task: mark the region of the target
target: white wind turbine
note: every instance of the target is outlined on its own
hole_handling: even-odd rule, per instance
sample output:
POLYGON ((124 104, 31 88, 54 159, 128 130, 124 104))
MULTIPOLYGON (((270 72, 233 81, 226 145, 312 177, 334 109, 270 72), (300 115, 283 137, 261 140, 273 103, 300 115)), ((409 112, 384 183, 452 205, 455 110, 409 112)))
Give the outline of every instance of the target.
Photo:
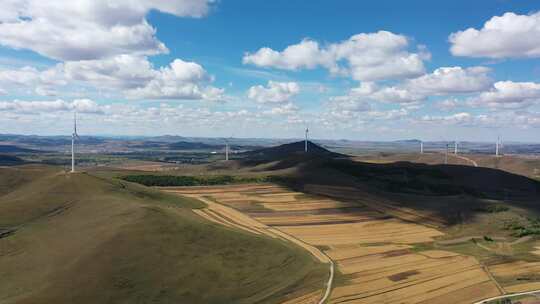
POLYGON ((229 159, 229 141, 226 137, 225 142, 225 161, 228 161, 229 159))
POLYGON ((77 133, 77 129, 76 112, 74 112, 74 129, 72 134, 71 153, 72 158, 71 165, 71 172, 74 173, 75 171, 75 140, 78 139, 79 139, 79 137, 77 133))
POLYGON ((500 157, 501 155, 501 151, 503 147, 502 140, 501 141, 501 136, 499 135, 497 139, 496 146, 496 157, 500 157))
POLYGON ((305 151, 307 154, 308 150, 308 133, 309 131, 307 127, 306 126, 305 133, 305 151))
POLYGON ((225 138, 225 161, 228 161, 229 159, 230 145, 229 141, 233 138, 233 136, 232 134, 229 138, 225 138))
POLYGON ((448 158, 450 143, 447 139, 446 133, 441 139, 445 146, 444 157, 444 163, 445 165, 448 164, 448 158))
POLYGON ((445 165, 448 164, 448 158, 449 148, 449 144, 450 143, 446 142, 445 158, 445 165))

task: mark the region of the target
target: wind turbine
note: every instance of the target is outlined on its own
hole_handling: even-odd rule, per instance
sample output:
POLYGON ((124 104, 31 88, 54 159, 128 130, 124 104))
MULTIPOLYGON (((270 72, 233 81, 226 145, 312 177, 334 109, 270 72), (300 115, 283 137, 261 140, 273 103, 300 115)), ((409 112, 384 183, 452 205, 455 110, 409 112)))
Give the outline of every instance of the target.
POLYGON ((446 142, 446 146, 445 157, 445 165, 448 164, 448 156, 449 148, 449 144, 450 143, 446 142))
POLYGON ((424 154, 424 142, 422 141, 420 141, 420 154, 424 154))
POLYGON ((225 140, 225 161, 228 161, 229 159, 230 145, 230 141, 233 137, 233 135, 232 135, 228 138, 223 139, 225 140))
POLYGON ((501 151, 503 147, 502 141, 500 135, 499 135, 497 139, 496 146, 496 157, 500 157, 501 155, 501 151))
POLYGON ((307 127, 306 126, 305 135, 305 151, 307 154, 308 150, 308 133, 309 131, 307 127))
POLYGON ((458 141, 454 141, 454 154, 457 155, 458 153, 458 141))
POLYGON ((71 153, 72 158, 71 165, 71 173, 74 173, 75 171, 75 140, 78 139, 79 139, 79 137, 77 133, 77 129, 76 112, 74 112, 74 129, 72 134, 71 153))
POLYGON ((225 144, 226 142, 225 149, 225 160, 228 161, 229 159, 229 140, 227 139, 225 139, 225 144))

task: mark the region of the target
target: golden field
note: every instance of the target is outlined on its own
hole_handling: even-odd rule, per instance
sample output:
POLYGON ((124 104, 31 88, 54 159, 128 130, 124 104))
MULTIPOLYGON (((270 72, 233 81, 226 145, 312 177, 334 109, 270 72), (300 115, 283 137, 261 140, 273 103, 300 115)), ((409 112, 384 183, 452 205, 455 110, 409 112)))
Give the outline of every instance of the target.
MULTIPOLYGON (((166 187, 161 190, 197 198, 208 204, 208 208, 195 211, 210 221, 251 232, 281 238, 303 247, 323 263, 332 260, 339 274, 339 279, 334 282, 328 303, 469 303, 509 292, 522 291, 537 283, 501 287, 495 278, 510 276, 540 269, 536 263, 502 264, 488 268, 480 264, 476 258, 444 250, 422 249, 422 245, 431 244, 444 234, 436 228, 439 223, 428 214, 393 206, 385 202, 378 202, 356 190, 348 188, 308 185, 311 193, 317 193, 321 195, 308 195, 273 184, 246 184, 208 187, 166 187), (412 222, 426 219, 427 226, 412 222)), ((318 303, 324 291, 325 283, 321 282, 321 292, 310 292, 291 299, 287 303, 318 303)))

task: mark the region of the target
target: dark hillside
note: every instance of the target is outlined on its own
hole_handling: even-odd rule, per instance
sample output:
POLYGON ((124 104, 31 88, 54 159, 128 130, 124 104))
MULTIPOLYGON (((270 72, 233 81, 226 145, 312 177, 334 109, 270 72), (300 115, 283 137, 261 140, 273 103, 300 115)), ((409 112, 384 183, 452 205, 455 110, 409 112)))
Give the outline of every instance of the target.
POLYGON ((4 155, 0 154, 0 166, 11 166, 23 164, 25 163, 25 161, 18 157, 10 155, 4 155))
POLYGON ((24 148, 13 145, 0 145, 0 153, 38 153, 42 151, 37 150, 24 148))
MULTIPOLYGON (((532 179, 500 170, 487 168, 455 165, 432 165, 404 162, 385 164, 364 163, 345 160, 334 160, 323 164, 325 168, 333 169, 351 176, 363 183, 384 191, 410 193, 426 195, 458 195, 465 194, 487 198, 516 198, 540 195, 540 183, 532 179)), ((312 167, 311 170, 317 169, 312 167)))

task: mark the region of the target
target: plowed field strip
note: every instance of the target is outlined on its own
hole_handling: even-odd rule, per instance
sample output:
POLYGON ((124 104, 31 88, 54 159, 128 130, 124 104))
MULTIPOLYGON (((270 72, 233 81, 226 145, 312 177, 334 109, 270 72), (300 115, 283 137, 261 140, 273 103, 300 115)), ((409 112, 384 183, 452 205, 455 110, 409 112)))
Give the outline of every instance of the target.
MULTIPOLYGON (((489 281, 484 272, 480 269, 474 269, 466 271, 440 275, 435 277, 408 284, 404 284, 393 288, 375 291, 367 294, 363 294, 352 296, 343 296, 332 300, 331 303, 416 303, 456 290, 469 286, 484 282, 489 281)), ((336 295, 340 293, 337 287, 334 292, 336 295)))

